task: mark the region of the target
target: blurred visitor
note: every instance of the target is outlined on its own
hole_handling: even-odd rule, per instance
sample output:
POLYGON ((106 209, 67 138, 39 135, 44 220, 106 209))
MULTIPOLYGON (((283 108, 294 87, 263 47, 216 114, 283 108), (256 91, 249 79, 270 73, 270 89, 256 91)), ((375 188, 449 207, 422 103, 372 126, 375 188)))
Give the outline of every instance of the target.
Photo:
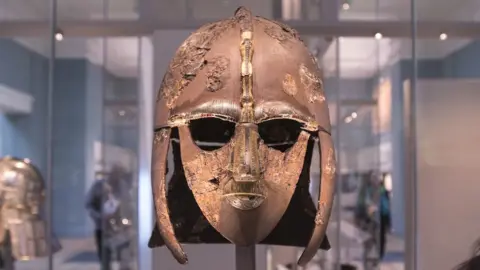
POLYGON ((109 219, 109 215, 114 205, 109 199, 108 195, 110 187, 106 179, 106 173, 98 172, 96 177, 97 179, 91 187, 87 195, 86 204, 86 208, 95 225, 95 235, 94 233, 98 257, 101 263, 101 270, 111 270, 111 250, 102 243, 104 243, 105 231, 109 219))
MULTIPOLYGON (((119 249, 128 245, 128 238, 126 234, 122 239, 124 241, 119 241, 117 235, 125 234, 123 227, 129 224, 129 220, 123 217, 121 211, 121 195, 124 190, 124 185, 126 173, 122 167, 118 166, 113 166, 109 174, 102 173, 98 173, 94 183, 87 194, 86 205, 87 210, 95 225, 95 238, 98 256, 101 263, 101 270, 110 270, 112 261, 112 252, 120 254, 119 249)), ((125 270, 129 269, 128 265, 121 265, 121 270, 125 270)))
POLYGON ((376 196, 376 190, 373 172, 370 172, 361 178, 361 182, 358 193, 357 201, 354 214, 355 214, 355 223, 359 228, 363 230, 367 230, 372 223, 376 222, 377 203, 376 196))
POLYGON ((380 183, 379 192, 380 226, 380 259, 384 258, 387 239, 387 235, 390 230, 391 224, 391 213, 390 198, 390 194, 385 185, 385 181, 382 179, 380 183))
POLYGON ((387 236, 391 226, 391 217, 390 194, 386 187, 384 179, 379 180, 378 174, 372 171, 364 176, 361 186, 360 186, 355 213, 355 223, 360 229, 365 231, 373 237, 378 246, 378 253, 380 261, 385 256, 387 241, 387 236))

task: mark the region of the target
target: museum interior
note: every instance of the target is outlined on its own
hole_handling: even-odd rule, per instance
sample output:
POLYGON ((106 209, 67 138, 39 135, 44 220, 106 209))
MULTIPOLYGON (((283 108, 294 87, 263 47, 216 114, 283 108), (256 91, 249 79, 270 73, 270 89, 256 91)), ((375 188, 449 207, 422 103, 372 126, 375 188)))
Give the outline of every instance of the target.
MULTIPOLYGON (((453 270, 478 255, 480 236, 479 186, 480 121, 476 117, 480 100, 480 0, 95 0, 1 0, 0 5, 0 235, 0 269, 37 270, 117 270, 279 270, 370 269, 393 270, 453 270), (247 7, 254 15, 281 22, 296 30, 319 67, 328 110, 323 115, 329 123, 336 155, 335 196, 326 233, 332 248, 319 251, 307 265, 296 264, 305 246, 259 244, 249 248, 250 256, 244 257, 240 247, 230 243, 181 243, 188 256, 188 264, 181 266, 165 246, 150 248, 149 243, 156 221, 151 172, 158 168, 151 162, 157 119, 157 94, 173 57, 184 40, 204 24, 231 18, 239 6, 247 7), (23 202, 39 202, 35 212, 19 214, 25 206, 10 209, 9 199, 19 205, 23 202), (238 261, 251 261, 242 266, 238 261)), ((322 172, 318 145, 314 146, 309 175, 309 191, 313 202, 320 196, 322 172)), ((293 239, 301 232, 293 228, 286 233, 293 239)), ((277 75, 273 72, 263 74, 272 81, 277 75)), ((173 155, 169 152, 166 163, 174 163, 173 155)), ((294 50, 285 44, 282 50, 294 50)), ((286 36, 276 36, 280 43, 286 36)), ((170 174, 184 170, 176 168, 170 174)))

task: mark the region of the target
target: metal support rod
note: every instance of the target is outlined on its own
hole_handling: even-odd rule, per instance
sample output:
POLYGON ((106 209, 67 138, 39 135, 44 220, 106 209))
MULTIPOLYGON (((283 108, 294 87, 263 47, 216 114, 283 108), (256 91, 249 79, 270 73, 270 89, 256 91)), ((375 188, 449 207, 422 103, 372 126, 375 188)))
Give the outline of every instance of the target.
POLYGON ((418 269, 418 241, 417 210, 418 206, 417 195, 417 186, 416 135, 416 102, 417 80, 417 37, 418 32, 416 2, 415 0, 411 0, 411 39, 412 53, 411 66, 412 70, 408 95, 404 95, 404 99, 408 98, 408 100, 403 100, 408 103, 407 119, 404 121, 408 121, 406 141, 407 145, 406 162, 406 169, 407 173, 406 182, 406 206, 407 204, 406 230, 407 234, 405 243, 406 255, 406 269, 414 270, 418 269))
POLYGON ((255 245, 247 246, 248 247, 243 246, 235 245, 235 269, 238 270, 255 270, 256 268, 256 262, 255 245))
POLYGON ((341 173, 341 144, 340 140, 341 140, 340 134, 341 134, 342 119, 340 118, 341 108, 341 90, 340 81, 341 75, 340 56, 340 38, 337 38, 335 45, 336 78, 335 82, 335 97, 337 106, 336 107, 336 117, 337 129, 335 133, 335 137, 336 151, 337 154, 336 159, 337 164, 336 177, 336 204, 335 212, 337 213, 336 217, 337 229, 336 233, 335 260, 335 270, 341 270, 341 208, 341 180, 342 182, 341 173))
POLYGON ((45 212, 46 218, 46 242, 47 246, 46 248, 48 256, 48 269, 53 270, 52 238, 53 220, 53 157, 53 100, 55 76, 55 63, 57 20, 56 12, 57 10, 57 0, 50 0, 50 10, 51 14, 50 31, 49 38, 50 36, 50 50, 48 79, 47 100, 46 133, 46 185, 46 208, 45 212))

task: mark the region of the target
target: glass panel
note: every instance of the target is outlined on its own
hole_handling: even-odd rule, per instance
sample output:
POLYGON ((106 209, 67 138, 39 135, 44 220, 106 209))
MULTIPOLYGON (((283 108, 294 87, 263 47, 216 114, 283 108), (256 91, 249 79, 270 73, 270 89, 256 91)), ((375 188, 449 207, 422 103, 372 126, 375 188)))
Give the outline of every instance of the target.
MULTIPOLYGON (((337 161, 342 159, 342 154, 339 150, 340 143, 339 136, 339 107, 341 95, 340 88, 340 64, 341 50, 339 38, 326 38, 316 46, 316 57, 323 67, 324 75, 324 88, 326 93, 330 114, 330 119, 332 127, 332 137, 334 142, 336 154, 337 166, 336 171, 338 175, 340 162, 337 161)), ((323 269, 335 269, 338 262, 342 260, 341 255, 341 250, 343 245, 344 239, 341 234, 341 213, 340 209, 341 201, 339 194, 339 187, 337 183, 336 190, 336 195, 331 216, 327 230, 327 235, 332 247, 329 251, 320 251, 317 256, 319 266, 323 269)), ((315 202, 317 197, 318 199, 320 186, 320 173, 319 166, 310 168, 314 173, 311 177, 311 191, 315 202)), ((321 160, 317 160, 312 164, 319 164, 321 160)), ((318 153, 318 146, 315 152, 318 153)), ((319 154, 314 154, 314 156, 319 156, 319 154)), ((336 179, 338 184, 338 176, 336 179)))
POLYGON ((102 193, 102 186, 98 184, 103 175, 98 171, 98 149, 96 145, 102 138, 102 97, 104 85, 103 42, 101 38, 65 37, 56 43, 54 106, 54 123, 53 132, 54 140, 53 151, 54 155, 53 170, 53 231, 61 240, 63 248, 54 265, 54 269, 68 269, 72 264, 84 268, 96 267, 98 263, 96 241, 99 237, 94 230, 101 225, 102 193))
POLYGON ((61 241, 63 248, 54 265, 54 269, 70 269, 75 266, 85 269, 98 269, 102 263, 105 269, 114 269, 119 265, 126 269, 136 269, 136 226, 134 217, 136 212, 137 174, 137 108, 138 39, 134 37, 128 38, 84 38, 67 36, 57 43, 54 103, 54 150, 53 229, 61 241))
POLYGON ((105 252, 103 258, 104 265, 111 265, 118 264, 119 269, 132 270, 136 269, 136 240, 137 232, 136 228, 138 181, 137 155, 138 149, 138 100, 139 94, 138 87, 139 39, 135 37, 128 37, 124 38, 107 38, 106 43, 106 54, 104 74, 105 83, 103 136, 100 171, 107 172, 106 183, 109 188, 104 195, 105 203, 111 205, 111 210, 104 209, 104 215, 108 219, 102 230, 102 235, 105 252))
MULTIPOLYGON (((2 241, 0 245, 0 269, 13 269, 12 264, 16 265, 16 269, 46 269, 48 260, 46 233, 47 228, 45 201, 41 194, 45 194, 47 182, 47 128, 49 61, 49 37, 34 37, 30 38, 0 38, 0 168, 1 224, 0 237, 2 241), (38 171, 24 170, 31 166, 35 167, 38 171)), ((59 247, 56 241, 55 250, 59 247)))
MULTIPOLYGON (((404 191, 402 179, 396 174, 392 182, 393 165, 396 152, 392 152, 392 119, 398 109, 395 101, 401 93, 397 75, 410 50, 405 49, 410 45, 405 40, 384 38, 353 38, 341 37, 340 42, 340 66, 339 95, 342 99, 338 117, 339 129, 338 145, 340 176, 339 183, 341 192, 339 197, 341 222, 340 230, 342 251, 341 262, 368 269, 380 263, 385 266, 403 270, 404 252, 403 236, 404 230, 404 191), (382 243, 386 244, 382 252, 382 243)), ((333 54, 327 51, 327 57, 333 54)))
MULTIPOLYGON (((417 269, 429 269, 447 265, 452 269, 464 262, 474 257, 478 260, 478 230, 473 229, 479 224, 480 216, 475 206, 479 203, 477 197, 479 168, 476 156, 480 149, 477 142, 480 133, 477 125, 473 125, 478 109, 480 78, 478 59, 480 52, 479 42, 475 39, 457 39, 449 37, 447 32, 435 39, 423 39, 417 36, 417 67, 416 82, 407 77, 404 84, 405 98, 405 111, 415 114, 414 122, 405 115, 404 125, 416 128, 412 137, 406 136, 406 147, 411 147, 415 141, 415 151, 405 153, 407 159, 415 161, 414 166, 411 161, 405 165, 408 173, 416 172, 416 187, 417 193, 416 220, 418 243, 416 247, 417 269), (415 103, 410 103, 409 95, 413 96, 415 103), (453 233, 451 228, 461 228, 453 233), (407 110, 413 105, 414 112, 407 110), (472 253, 473 248, 477 249, 472 253)), ((462 269, 475 268, 470 260, 462 269)))

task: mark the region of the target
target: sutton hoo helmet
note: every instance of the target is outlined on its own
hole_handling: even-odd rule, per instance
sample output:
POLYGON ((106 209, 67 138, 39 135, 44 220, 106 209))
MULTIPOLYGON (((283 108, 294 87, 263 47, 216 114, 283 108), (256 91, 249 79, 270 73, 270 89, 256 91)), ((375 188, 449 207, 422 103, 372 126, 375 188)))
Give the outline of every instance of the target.
POLYGON ((294 246, 307 246, 299 260, 299 265, 306 265, 320 248, 329 249, 329 243, 325 236, 326 227, 330 216, 334 193, 335 155, 330 130, 329 114, 317 63, 293 29, 276 22, 253 16, 246 8, 238 8, 233 18, 205 25, 191 35, 178 49, 164 77, 157 99, 152 171, 152 184, 158 225, 154 230, 149 245, 155 247, 165 244, 180 263, 187 263, 187 257, 179 243, 224 243, 229 241, 238 245, 266 244, 294 246), (319 201, 317 210, 308 191, 310 165, 315 140, 320 142, 321 176, 319 201), (167 169, 167 157, 171 144, 174 163, 167 169))
MULTIPOLYGON (((11 251, 14 258, 18 260, 28 260, 40 257, 48 256, 46 233, 47 228, 42 217, 42 209, 44 200, 45 188, 45 184, 41 175, 35 166, 31 164, 29 160, 9 157, 0 159, 0 207, 1 223, 0 244, 8 243, 11 247, 11 251)), ((52 241, 52 252, 58 252, 61 248, 58 241, 55 237, 52 241)))

